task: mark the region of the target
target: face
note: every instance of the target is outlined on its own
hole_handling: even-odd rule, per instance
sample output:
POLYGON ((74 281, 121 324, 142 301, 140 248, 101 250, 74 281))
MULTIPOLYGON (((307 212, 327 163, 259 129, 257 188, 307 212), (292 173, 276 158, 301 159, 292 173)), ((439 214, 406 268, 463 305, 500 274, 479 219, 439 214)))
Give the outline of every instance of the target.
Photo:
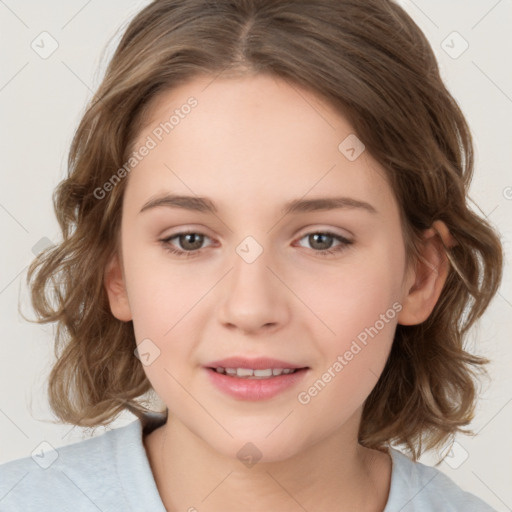
POLYGON ((218 452, 233 458, 247 441, 254 443, 267 461, 285 459, 342 430, 358 424, 362 407, 384 368, 411 280, 407 268, 398 205, 379 165, 367 153, 358 142, 348 121, 311 93, 273 77, 261 75, 241 78, 200 78, 160 96, 153 105, 149 119, 132 148, 151 147, 129 174, 123 205, 121 235, 121 265, 126 301, 109 293, 113 313, 120 319, 133 321, 137 343, 141 345, 147 377, 173 417, 218 452), (220 376, 221 381, 232 380, 225 391, 210 364, 228 357, 277 359, 302 370, 289 376, 244 380, 238 377, 220 376), (192 200, 170 200, 169 196, 191 196, 192 200), (172 130, 165 124, 175 114, 172 130))

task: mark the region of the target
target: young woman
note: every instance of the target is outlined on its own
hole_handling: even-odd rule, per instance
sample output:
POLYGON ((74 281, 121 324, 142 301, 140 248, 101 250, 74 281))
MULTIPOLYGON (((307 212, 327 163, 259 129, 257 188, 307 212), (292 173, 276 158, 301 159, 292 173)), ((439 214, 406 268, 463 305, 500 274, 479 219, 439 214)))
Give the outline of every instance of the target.
POLYGON ((128 408, 138 420, 100 436, 58 449, 50 463, 37 465, 30 457, 0 467, 0 510, 127 510, 208 512, 269 511, 348 512, 491 511, 491 507, 461 489, 439 471, 415 461, 423 451, 442 447, 472 420, 476 394, 474 377, 486 360, 464 350, 464 335, 485 310, 500 283, 502 263, 500 240, 489 224, 467 207, 467 193, 473 169, 472 140, 464 117, 442 82, 432 50, 420 30, 402 9, 389 0, 216 0, 156 0, 131 22, 75 135, 69 159, 69 175, 56 190, 55 207, 64 241, 40 255, 29 270, 34 306, 41 322, 57 321, 59 358, 49 380, 50 405, 62 421, 84 426, 106 425, 128 408), (161 411, 150 411, 143 400, 155 395, 164 403, 161 411))

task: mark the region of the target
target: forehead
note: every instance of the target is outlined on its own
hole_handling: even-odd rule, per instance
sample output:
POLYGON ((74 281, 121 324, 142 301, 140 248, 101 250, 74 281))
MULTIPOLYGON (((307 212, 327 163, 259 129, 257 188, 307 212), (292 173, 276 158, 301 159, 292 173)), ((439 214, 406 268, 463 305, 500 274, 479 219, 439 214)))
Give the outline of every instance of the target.
POLYGON ((239 78, 199 77, 174 89, 162 93, 153 101, 133 146, 134 151, 150 144, 151 149, 131 170, 126 195, 140 203, 149 196, 167 191, 219 198, 248 210, 264 198, 267 205, 278 204, 300 197, 330 194, 347 195, 366 201, 372 200, 378 210, 397 208, 382 168, 363 148, 348 120, 313 93, 281 79, 268 75, 255 75, 239 78))

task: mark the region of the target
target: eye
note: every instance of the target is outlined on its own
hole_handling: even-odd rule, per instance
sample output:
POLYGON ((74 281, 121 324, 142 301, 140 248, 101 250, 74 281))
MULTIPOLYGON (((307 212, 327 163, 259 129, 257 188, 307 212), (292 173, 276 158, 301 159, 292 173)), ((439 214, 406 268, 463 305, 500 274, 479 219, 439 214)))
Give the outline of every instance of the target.
POLYGON ((337 254, 345 250, 350 245, 354 242, 342 236, 331 232, 319 232, 312 232, 303 236, 300 240, 306 239, 311 246, 314 252, 322 256, 325 256, 337 254), (333 247, 333 242, 338 240, 339 244, 333 247))
MULTIPOLYGON (((178 233, 164 239, 159 240, 164 247, 165 250, 179 257, 196 257, 202 252, 204 240, 211 238, 199 232, 188 231, 178 233), (180 248, 177 247, 171 242, 176 239, 180 248)), ((309 233, 300 238, 299 240, 307 239, 313 251, 321 256, 335 255, 345 250, 350 245, 354 242, 336 233, 319 231, 309 233), (332 246, 337 241, 339 245, 332 246)))
POLYGON ((193 257, 200 254, 205 238, 209 238, 209 237, 201 233, 189 231, 187 232, 180 232, 164 239, 159 240, 167 251, 178 256, 193 257), (171 241, 177 239, 178 243, 182 248, 181 250, 171 243, 171 241))

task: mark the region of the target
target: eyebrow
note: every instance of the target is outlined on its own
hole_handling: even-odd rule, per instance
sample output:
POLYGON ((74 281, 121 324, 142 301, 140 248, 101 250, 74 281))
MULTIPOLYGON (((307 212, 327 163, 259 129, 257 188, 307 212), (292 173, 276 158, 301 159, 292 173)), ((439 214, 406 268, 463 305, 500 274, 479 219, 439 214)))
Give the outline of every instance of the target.
MULTIPOLYGON (((287 202, 284 206, 281 212, 284 215, 295 213, 300 213, 318 211, 323 211, 342 208, 345 209, 359 209, 374 214, 378 213, 376 209, 369 203, 349 197, 321 197, 323 198, 303 199, 298 199, 287 202)), ((162 207, 180 208, 185 210, 217 214, 218 210, 214 203, 208 198, 196 196, 188 196, 168 194, 164 194, 153 198, 146 202, 139 213, 155 208, 162 207)))

